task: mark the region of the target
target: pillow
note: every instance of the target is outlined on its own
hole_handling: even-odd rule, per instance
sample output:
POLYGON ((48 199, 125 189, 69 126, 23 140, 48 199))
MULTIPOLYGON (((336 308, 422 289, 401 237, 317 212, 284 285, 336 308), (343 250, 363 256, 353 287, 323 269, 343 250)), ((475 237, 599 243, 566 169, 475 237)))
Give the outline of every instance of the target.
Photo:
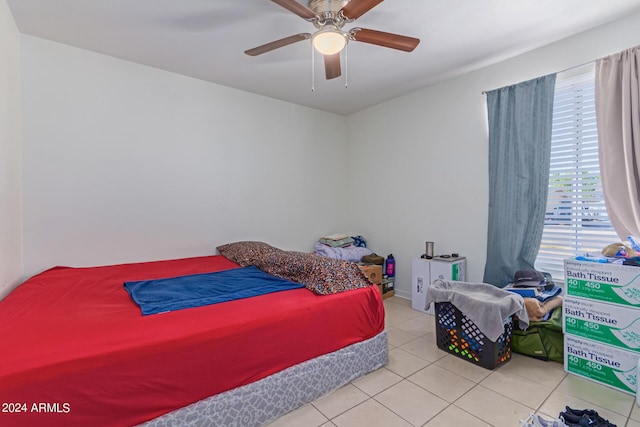
POLYGON ((282 252, 281 250, 262 242, 250 241, 242 241, 218 246, 217 249, 221 255, 243 267, 254 265, 266 257, 271 258, 275 252, 282 252))

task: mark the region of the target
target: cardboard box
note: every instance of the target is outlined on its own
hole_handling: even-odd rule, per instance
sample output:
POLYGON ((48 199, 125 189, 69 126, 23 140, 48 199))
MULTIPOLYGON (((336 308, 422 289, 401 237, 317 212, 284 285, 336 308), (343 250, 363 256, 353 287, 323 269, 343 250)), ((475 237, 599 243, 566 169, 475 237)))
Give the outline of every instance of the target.
POLYGON ((359 267, 363 272, 367 276, 371 282, 378 285, 382 283, 382 265, 359 265, 359 267))
POLYGON ((413 259, 412 266, 412 308, 433 315, 434 311, 433 304, 425 311, 426 299, 426 294, 429 287, 434 280, 438 279, 458 281, 465 281, 466 275, 466 260, 463 256, 462 258, 453 258, 449 261, 436 260, 434 259, 430 260, 419 258, 413 259))
POLYGON ((564 342, 564 368, 566 372, 572 373, 629 394, 636 394, 637 373, 637 364, 640 354, 620 349, 566 334, 564 342))
POLYGON ((565 333, 634 352, 640 351, 640 309, 618 306, 597 301, 567 296, 563 301, 563 329, 565 333))
POLYGON ((394 290, 385 290, 383 284, 378 284, 380 285, 376 285, 381 293, 384 300, 391 297, 394 296, 394 290))
POLYGON ((565 291, 568 296, 581 297, 624 306, 635 307, 640 307, 640 267, 628 266, 620 264, 590 262, 567 259, 564 263, 566 286, 565 291))

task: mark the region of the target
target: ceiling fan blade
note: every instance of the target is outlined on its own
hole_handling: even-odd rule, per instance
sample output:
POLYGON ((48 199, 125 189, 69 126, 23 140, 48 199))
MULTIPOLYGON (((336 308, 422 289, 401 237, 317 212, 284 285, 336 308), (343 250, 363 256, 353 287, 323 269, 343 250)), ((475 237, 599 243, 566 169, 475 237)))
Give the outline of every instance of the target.
POLYGON ((313 19, 316 15, 314 11, 298 2, 295 0, 271 0, 271 1, 292 12, 296 14, 304 19, 309 20, 313 19))
POLYGON ((420 40, 416 38, 390 33, 379 31, 360 28, 355 28, 349 31, 354 40, 390 48, 411 52, 417 47, 420 42, 420 40))
POLYGON ((341 73, 340 52, 332 55, 324 55, 325 71, 326 79, 328 80, 339 77, 341 73))
POLYGON ((346 18, 355 20, 382 2, 384 0, 352 0, 347 4, 342 9, 343 14, 346 18))
POLYGON ((259 46, 245 51, 245 54, 252 56, 256 56, 276 49, 282 47, 304 40, 311 38, 311 34, 307 33, 299 33, 301 34, 294 35, 281 39, 259 46))

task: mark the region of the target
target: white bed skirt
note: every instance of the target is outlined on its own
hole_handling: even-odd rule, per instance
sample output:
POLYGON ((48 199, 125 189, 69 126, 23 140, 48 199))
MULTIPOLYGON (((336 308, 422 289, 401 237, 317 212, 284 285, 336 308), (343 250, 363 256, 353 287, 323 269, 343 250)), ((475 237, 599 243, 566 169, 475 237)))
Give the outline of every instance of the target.
POLYGON ((387 364, 388 356, 387 333, 384 331, 373 338, 318 357, 301 363, 250 384, 212 396, 161 416, 141 425, 147 427, 184 426, 206 426, 243 427, 262 426, 362 376, 387 364))

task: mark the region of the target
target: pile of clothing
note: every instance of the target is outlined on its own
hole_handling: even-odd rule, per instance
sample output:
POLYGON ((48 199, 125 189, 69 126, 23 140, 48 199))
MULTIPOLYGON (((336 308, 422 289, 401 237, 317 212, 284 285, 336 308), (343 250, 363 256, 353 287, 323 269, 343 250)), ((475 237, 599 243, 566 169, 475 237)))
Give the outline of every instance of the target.
POLYGON ((322 237, 319 239, 319 243, 332 247, 341 247, 339 248, 351 246, 354 241, 354 239, 345 234, 341 234, 337 233, 339 234, 334 234, 327 236, 322 237))
POLYGON ((543 321, 548 320, 555 308, 562 306, 562 296, 560 296, 562 290, 559 286, 555 285, 551 279, 550 275, 534 270, 520 270, 515 273, 515 279, 514 283, 507 285, 504 289, 519 294, 524 298, 525 304, 530 321, 543 321))
POLYGON ((514 321, 514 326, 511 344, 512 351, 546 361, 550 360, 563 363, 564 359, 564 338, 562 328, 562 289, 553 283, 549 274, 531 270, 520 270, 515 273, 515 280, 513 284, 507 285, 504 289, 522 296, 528 317, 528 327, 523 330, 520 326, 520 319, 516 317, 514 321))
POLYGON ((366 243, 362 236, 351 237, 345 234, 334 234, 321 237, 314 247, 315 253, 322 256, 354 262, 360 262, 364 256, 372 254, 372 251, 366 248, 366 243))

